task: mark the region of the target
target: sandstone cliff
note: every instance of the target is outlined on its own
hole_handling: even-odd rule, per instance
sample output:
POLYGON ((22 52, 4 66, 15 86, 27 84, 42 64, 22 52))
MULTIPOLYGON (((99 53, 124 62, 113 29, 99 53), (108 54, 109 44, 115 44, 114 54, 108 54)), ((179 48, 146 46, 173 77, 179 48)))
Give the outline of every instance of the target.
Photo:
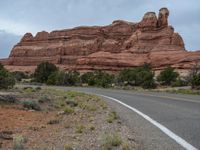
POLYGON ((177 69, 180 73, 185 74, 191 68, 194 63, 200 62, 200 52, 189 52, 185 50, 184 43, 180 35, 174 32, 174 28, 168 24, 168 20, 169 12, 167 8, 163 8, 159 10, 158 18, 154 12, 147 12, 139 23, 133 23, 120 20, 114 21, 111 25, 105 26, 79 27, 69 29, 54 31, 49 33, 44 31, 37 33, 35 37, 30 33, 26 33, 18 44, 14 46, 8 59, 2 61, 8 69, 12 70, 33 71, 36 65, 44 61, 48 61, 55 64, 65 70, 76 70, 82 72, 90 71, 99 69, 112 72, 118 71, 124 68, 139 66, 145 63, 151 64, 154 70, 158 71, 169 65, 177 69))

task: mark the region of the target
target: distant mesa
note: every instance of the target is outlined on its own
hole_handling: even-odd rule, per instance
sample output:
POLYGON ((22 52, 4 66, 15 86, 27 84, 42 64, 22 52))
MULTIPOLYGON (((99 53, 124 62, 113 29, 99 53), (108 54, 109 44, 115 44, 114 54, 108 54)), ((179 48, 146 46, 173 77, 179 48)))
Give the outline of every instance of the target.
POLYGON ((8 59, 0 61, 6 66, 6 68, 12 71, 34 71, 36 65, 44 61, 47 61, 55 64, 62 69, 67 71, 72 70, 83 72, 98 70, 102 70, 115 73, 125 68, 140 66, 146 63, 150 64, 157 73, 168 65, 176 69, 182 75, 186 75, 195 63, 200 63, 200 51, 194 52, 190 52, 186 51, 182 37, 178 33, 174 32, 174 28, 168 24, 169 10, 166 8, 160 8, 158 17, 155 12, 147 12, 139 23, 135 23, 119 20, 113 21, 112 25, 104 26, 78 27, 71 29, 57 30, 49 33, 44 31, 37 33, 35 37, 30 33, 26 33, 18 44, 15 45, 12 50, 8 59))

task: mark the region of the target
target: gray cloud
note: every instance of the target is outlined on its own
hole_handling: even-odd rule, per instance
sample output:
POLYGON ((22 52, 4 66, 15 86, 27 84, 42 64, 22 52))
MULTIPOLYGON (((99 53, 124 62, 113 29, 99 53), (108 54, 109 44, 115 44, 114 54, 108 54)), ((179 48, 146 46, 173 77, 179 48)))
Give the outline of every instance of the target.
MULTIPOLYGON (((170 11, 170 22, 178 32, 182 35, 186 45, 186 48, 190 50, 200 49, 200 44, 198 39, 200 39, 200 35, 198 35, 200 27, 200 2, 197 2, 197 0, 175 0, 177 1, 171 0, 166 1, 160 0, 155 1, 151 0, 55 0, 19 0, 15 1, 11 0, 0 0, 0 28, 10 33, 21 35, 27 32, 31 32, 35 34, 38 31, 44 30, 49 31, 57 29, 61 29, 84 25, 103 25, 110 24, 113 20, 120 19, 136 22, 140 21, 145 12, 149 11, 153 11, 158 12, 161 7, 168 7, 170 11)), ((9 48, 3 50, 9 52, 10 46, 9 48)), ((10 43, 12 48, 14 43, 10 43)))
POLYGON ((10 33, 8 33, 4 31, 0 30, 0 58, 4 58, 8 57, 9 53, 9 51, 13 46, 15 44, 19 41, 21 37, 19 35, 15 35, 10 33))

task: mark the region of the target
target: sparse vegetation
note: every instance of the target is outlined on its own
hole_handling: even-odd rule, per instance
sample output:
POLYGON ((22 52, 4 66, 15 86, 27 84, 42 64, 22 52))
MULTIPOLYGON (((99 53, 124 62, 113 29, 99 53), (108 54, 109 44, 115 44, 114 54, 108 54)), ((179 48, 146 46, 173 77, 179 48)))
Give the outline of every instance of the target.
POLYGON ((119 86, 120 85, 125 85, 138 86, 142 86, 144 88, 155 88, 156 85, 154 79, 154 73, 151 69, 149 65, 145 65, 141 67, 137 67, 132 69, 125 69, 120 72, 117 78, 119 86))
POLYGON ((179 77, 175 82, 172 82, 171 86, 174 87, 180 87, 185 86, 189 83, 188 82, 184 80, 179 77))
MULTIPOLYGON (((10 117, 4 117, 5 123, 0 128, 6 129, 8 125, 7 121, 11 120, 10 121, 9 125, 14 124, 20 130, 20 134, 24 137, 30 137, 31 139, 26 142, 15 142, 16 144, 12 143, 12 138, 8 145, 3 143, 2 148, 7 149, 7 145, 16 149, 25 149, 29 147, 33 149, 48 149, 57 148, 58 144, 60 149, 81 149, 82 147, 86 149, 93 147, 98 148, 103 147, 101 141, 101 133, 104 132, 117 131, 122 135, 120 129, 128 133, 128 128, 124 126, 122 128, 118 121, 113 121, 119 117, 117 115, 104 101, 102 101, 99 97, 88 94, 73 91, 55 90, 55 88, 51 89, 51 87, 45 88, 47 87, 40 88, 28 86, 24 88, 20 86, 16 89, 9 90, 15 92, 18 102, 12 104, 12 106, 6 103, 2 103, 2 107, 0 106, 0 113, 10 117), (110 113, 110 117, 113 122, 112 124, 105 123, 105 121, 110 113), (69 143, 73 144, 73 148, 70 144, 60 143, 59 140, 61 137, 69 143), (49 141, 48 145, 44 144, 43 141, 49 141), (39 111, 33 111, 31 110, 41 110, 39 111), (9 107, 8 111, 5 109, 9 107), (15 112, 16 114, 18 117, 15 116, 15 112), (37 108, 38 105, 40 109, 37 108), (25 111, 30 110, 32 111, 25 111)), ((113 136, 112 143, 112 147, 116 147, 120 149, 123 145, 117 146, 115 139, 119 137, 113 136)), ((15 134, 15 129, 9 137, 13 138, 12 134, 15 134)), ((124 138, 128 135, 123 135, 124 138)), ((12 126, 8 128, 12 129, 12 126)))
POLYGON ((65 114, 69 114, 74 113, 74 109, 69 106, 65 106, 64 111, 65 114))
POLYGON ((120 149, 123 150, 131 150, 130 146, 129 146, 128 142, 123 142, 120 149))
POLYGON ((121 145, 122 143, 122 141, 120 137, 117 133, 109 133, 111 134, 107 134, 103 135, 102 142, 102 149, 105 150, 110 150, 114 148, 112 147, 116 147, 121 145))
POLYGON ((13 149, 16 150, 24 150, 24 145, 26 141, 26 139, 21 135, 16 135, 13 139, 13 149))
POLYGON ((109 123, 113 123, 113 121, 119 119, 119 117, 115 111, 113 111, 109 113, 107 119, 108 124, 109 123))
POLYGON ((95 130, 95 127, 92 125, 90 125, 89 128, 91 131, 95 130))
POLYGON ((105 72, 101 71, 96 71, 94 72, 90 72, 86 73, 81 76, 82 83, 86 83, 91 86, 105 87, 104 88, 111 86, 111 85, 114 81, 114 77, 115 79, 114 75, 111 75, 105 72))
POLYGON ((199 83, 198 82, 198 74, 193 74, 190 78, 192 79, 180 78, 178 73, 171 67, 170 66, 166 68, 155 78, 155 74, 152 70, 150 65, 148 64, 143 64, 145 65, 139 67, 131 68, 124 69, 117 74, 110 74, 103 71, 98 70, 93 72, 89 72, 82 74, 78 72, 74 71, 65 72, 61 71, 58 70, 55 65, 48 63, 41 63, 37 68, 34 73, 35 81, 42 83, 45 83, 49 85, 75 86, 93 86, 106 88, 111 87, 141 87, 144 89, 152 89, 156 87, 160 82, 160 85, 176 87, 185 86, 190 84, 191 83, 193 88, 197 88, 199 83))
POLYGON ((53 73, 57 71, 58 69, 55 65, 47 62, 42 62, 44 63, 39 64, 36 69, 34 75, 35 80, 38 82, 43 83, 47 83, 48 79, 51 75, 53 73))
POLYGON ((157 80, 162 84, 160 85, 165 85, 169 86, 172 85, 173 82, 177 82, 176 81, 179 76, 180 75, 176 72, 175 72, 173 68, 169 67, 165 68, 163 71, 162 70, 160 74, 157 78, 157 80))
POLYGON ((15 84, 15 80, 12 74, 7 71, 1 63, 0 66, 0 89, 7 89, 12 88, 15 84))
POLYGON ((12 73, 12 74, 16 81, 22 81, 22 79, 26 79, 30 77, 29 76, 27 73, 19 71, 16 71, 12 73))
POLYGON ((189 94, 196 95, 200 95, 200 90, 190 89, 177 89, 179 90, 173 89, 175 90, 167 90, 166 92, 172 93, 176 93, 179 94, 177 93, 182 94, 189 94))
POLYGON ((39 105, 36 101, 31 100, 27 100, 22 102, 24 108, 31 110, 33 110, 40 111, 41 109, 39 105))
POLYGON ((54 125, 55 124, 59 124, 60 122, 60 120, 58 119, 52 119, 54 120, 50 120, 47 124, 54 125))
POLYGON ((86 127, 82 125, 78 125, 77 127, 76 125, 76 133, 83 133, 83 132, 85 128, 86 127))
POLYGON ((39 103, 43 103, 51 101, 50 100, 47 95, 44 95, 40 97, 38 101, 39 103))
POLYGON ((36 92, 36 89, 35 89, 31 87, 24 87, 23 90, 24 92, 29 93, 36 92))
POLYGON ((64 150, 73 150, 73 149, 72 145, 67 144, 66 146, 65 144, 64 150))
POLYGON ((191 84, 192 84, 192 88, 195 89, 200 89, 200 73, 195 73, 194 75, 193 73, 191 84))

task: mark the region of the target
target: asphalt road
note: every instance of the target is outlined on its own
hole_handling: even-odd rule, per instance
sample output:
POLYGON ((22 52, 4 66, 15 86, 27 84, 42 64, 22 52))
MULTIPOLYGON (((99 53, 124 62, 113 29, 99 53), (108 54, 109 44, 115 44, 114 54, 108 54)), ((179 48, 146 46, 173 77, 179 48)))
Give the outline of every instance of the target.
POLYGON ((101 89, 97 88, 64 88, 66 89, 70 89, 87 92, 89 93, 100 94, 114 98, 130 106, 135 108, 153 119, 164 126, 196 148, 200 150, 200 96, 175 94, 151 92, 139 92, 120 90, 101 89))

